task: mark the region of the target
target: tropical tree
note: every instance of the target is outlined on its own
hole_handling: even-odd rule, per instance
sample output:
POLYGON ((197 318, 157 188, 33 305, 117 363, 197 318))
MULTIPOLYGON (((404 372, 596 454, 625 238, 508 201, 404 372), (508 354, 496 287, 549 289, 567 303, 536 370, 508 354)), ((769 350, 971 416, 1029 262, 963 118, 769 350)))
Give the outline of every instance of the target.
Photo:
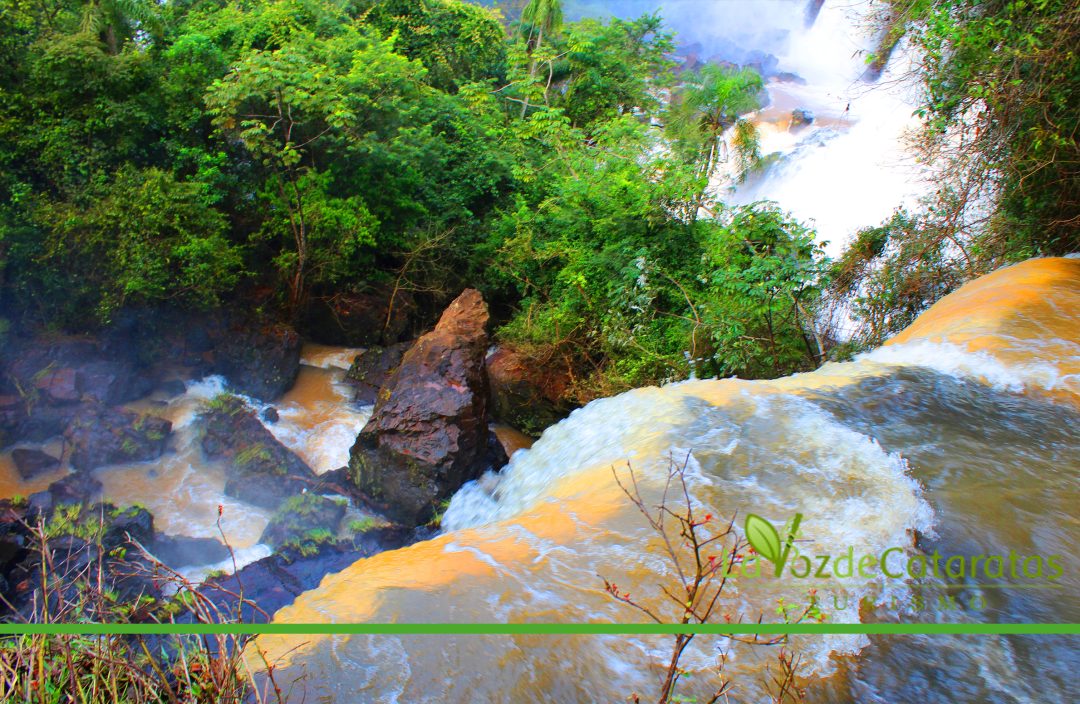
MULTIPOLYGON (((545 33, 548 37, 549 41, 561 31, 563 24, 563 12, 561 0, 531 0, 522 11, 522 25, 526 33, 525 50, 528 62, 528 77, 530 85, 535 80, 537 69, 537 54, 543 46, 545 33)), ((527 93, 521 109, 521 117, 525 117, 529 106, 529 97, 527 93)))
POLYGON ((763 87, 761 75, 749 68, 734 69, 708 63, 680 89, 668 112, 666 126, 668 135, 680 156, 695 165, 697 174, 703 183, 695 206, 689 216, 693 218, 703 201, 703 196, 709 180, 715 175, 718 165, 729 157, 722 136, 730 127, 736 127, 733 144, 742 162, 752 161, 757 148, 757 133, 753 125, 739 116, 759 108, 759 95, 763 87))
POLYGON ((140 30, 151 36, 160 36, 162 26, 158 4, 150 0, 89 0, 84 7, 82 23, 83 30, 98 35, 111 54, 117 54, 125 40, 133 39, 140 30))

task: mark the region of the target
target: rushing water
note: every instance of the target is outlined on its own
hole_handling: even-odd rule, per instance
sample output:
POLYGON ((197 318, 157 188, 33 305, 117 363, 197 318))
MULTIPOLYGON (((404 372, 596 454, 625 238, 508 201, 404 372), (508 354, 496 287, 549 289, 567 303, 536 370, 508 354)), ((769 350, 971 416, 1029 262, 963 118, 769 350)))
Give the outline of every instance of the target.
MULTIPOLYGON (((207 461, 201 450, 197 418, 208 400, 228 390, 224 377, 214 376, 187 381, 185 393, 168 400, 157 394, 129 405, 134 409, 169 419, 174 425, 167 452, 159 460, 103 467, 93 473, 103 486, 101 496, 120 506, 142 504, 154 514, 155 528, 167 534, 224 539, 234 548, 240 566, 270 554, 270 548, 258 541, 273 512, 229 497, 224 492, 226 477, 222 464, 207 461), (218 525, 218 505, 223 508, 220 529, 218 525)), ((344 383, 344 374, 359 350, 308 345, 303 350, 300 373, 294 386, 274 405, 249 398, 245 400, 260 413, 271 406, 280 414, 278 422, 264 424, 280 442, 298 454, 317 474, 346 465, 350 446, 370 415, 371 407, 358 407, 351 403, 352 388, 344 383)), ((26 495, 42 490, 69 471, 66 464, 49 474, 25 482, 17 476, 8 451, 0 455, 0 496, 26 495)), ((232 569, 232 559, 218 565, 196 565, 184 571, 194 578, 213 569, 232 569)), ((43 448, 55 456, 61 456, 62 444, 58 438, 43 448)))
MULTIPOLYGON (((868 75, 867 58, 876 48, 875 14, 887 11, 886 4, 869 0, 827 0, 822 4, 805 0, 584 0, 566 2, 567 18, 618 16, 627 20, 655 11, 675 33, 680 55, 699 61, 721 61, 758 67, 766 76, 767 106, 748 117, 759 129, 763 167, 741 184, 732 185, 734 161, 721 168, 713 184, 714 192, 728 204, 745 204, 760 200, 773 200, 800 220, 814 226, 829 255, 837 256, 858 229, 883 223, 897 207, 913 207, 930 189, 927 170, 913 160, 907 147, 911 131, 918 127, 911 58, 901 42, 881 76, 868 75), (792 125, 792 110, 808 110, 815 116, 811 125, 792 125)), ((499 2, 514 17, 515 3, 499 2)))
MULTIPOLYGON (((642 616, 603 593, 600 574, 645 602, 663 608, 658 586, 674 579, 657 537, 620 490, 611 473, 632 466, 649 501, 656 500, 671 457, 688 460, 692 501, 719 517, 755 512, 779 524, 796 512, 804 514, 804 553, 878 554, 892 546, 909 555, 1058 555, 1063 574, 1055 581, 1014 578, 827 579, 815 581, 830 621, 1076 622, 1080 617, 1080 565, 1071 553, 1080 533, 1075 515, 1080 461, 1080 260, 1037 259, 985 277, 938 303, 890 345, 850 362, 771 382, 697 381, 635 391, 591 403, 551 429, 529 450, 517 453, 508 468, 460 490, 443 520, 448 532, 430 541, 358 562, 277 614, 282 622, 522 622, 638 621, 642 616)), ((297 637, 261 637, 259 644, 279 664, 278 682, 303 674, 308 692, 335 701, 619 701, 632 691, 651 692, 669 642, 660 637, 511 636, 499 637, 297 637)), ((791 643, 803 657, 814 701, 1076 701, 1076 638, 798 636, 791 643)), ((806 601, 808 583, 793 579, 735 580, 724 594, 722 612, 738 617, 774 619, 777 600, 806 601)), ((755 701, 768 648, 738 646, 727 667, 744 700, 755 701)), ((684 695, 703 697, 718 641, 700 638, 684 661, 701 675, 688 681, 684 695)))

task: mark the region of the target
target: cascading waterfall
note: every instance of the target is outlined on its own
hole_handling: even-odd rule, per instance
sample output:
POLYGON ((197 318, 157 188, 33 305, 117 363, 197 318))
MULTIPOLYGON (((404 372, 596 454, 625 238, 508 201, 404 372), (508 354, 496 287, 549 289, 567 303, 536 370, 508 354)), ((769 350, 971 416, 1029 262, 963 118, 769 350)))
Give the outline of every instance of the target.
POLYGON ((764 167, 722 198, 735 206, 771 199, 800 220, 813 225, 828 255, 836 257, 860 228, 881 224, 897 207, 915 207, 920 197, 929 191, 927 168, 915 163, 906 149, 908 137, 920 124, 914 115, 916 87, 908 79, 912 63, 903 45, 896 48, 883 74, 874 80, 865 79, 867 71, 866 57, 874 50, 874 38, 869 28, 870 3, 825 3, 810 28, 793 30, 779 58, 779 70, 790 71, 803 80, 773 80, 766 84, 771 103, 750 118, 759 129, 764 167), (814 121, 808 125, 793 124, 792 110, 810 110, 814 121))
MULTIPOLYGON (((276 614, 280 622, 566 622, 639 620, 641 616, 605 595, 598 573, 646 602, 663 604, 658 586, 674 579, 656 536, 614 481, 632 466, 649 500, 656 500, 670 460, 687 461, 693 502, 724 518, 752 511, 780 524, 795 512, 802 512, 807 555, 853 548, 854 554, 879 554, 892 546, 906 555, 957 554, 1056 555, 1064 571, 1048 590, 1007 590, 946 578, 783 580, 735 580, 725 594, 722 610, 736 618, 773 617, 777 602, 806 600, 808 585, 820 590, 829 620, 1075 621, 1080 615, 1080 566, 1070 552, 1078 536, 1072 514, 1078 497, 1080 395, 1080 260, 1042 258, 979 279, 941 301, 889 345, 849 362, 774 381, 695 381, 633 391, 589 404, 546 432, 531 450, 517 453, 507 468, 463 488, 452 500, 439 538, 360 561, 276 614)), ((397 701, 518 701, 543 691, 551 702, 616 701, 631 691, 649 692, 667 651, 660 637, 272 637, 259 640, 282 678, 305 675, 308 691, 335 701, 397 701)), ((1065 701, 1076 687, 1058 677, 1073 651, 1069 643, 1000 637, 983 640, 796 636, 791 642, 823 683, 814 700, 952 701, 952 690, 938 683, 962 681, 975 700, 1024 701, 1024 692, 1065 701)), ((725 670, 753 701, 767 653, 740 645, 725 670)), ((683 695, 704 696, 717 643, 700 638, 683 662, 703 677, 690 680, 683 695)))

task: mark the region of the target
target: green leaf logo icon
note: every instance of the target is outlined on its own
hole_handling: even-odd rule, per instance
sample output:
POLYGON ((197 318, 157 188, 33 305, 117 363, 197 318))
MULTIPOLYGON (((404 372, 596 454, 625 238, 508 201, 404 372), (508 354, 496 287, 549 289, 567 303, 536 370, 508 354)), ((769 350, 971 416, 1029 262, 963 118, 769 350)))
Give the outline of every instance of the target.
POLYGON ((771 523, 759 516, 751 513, 747 515, 745 523, 745 534, 748 541, 757 553, 777 565, 781 564, 782 548, 781 541, 778 533, 771 523))

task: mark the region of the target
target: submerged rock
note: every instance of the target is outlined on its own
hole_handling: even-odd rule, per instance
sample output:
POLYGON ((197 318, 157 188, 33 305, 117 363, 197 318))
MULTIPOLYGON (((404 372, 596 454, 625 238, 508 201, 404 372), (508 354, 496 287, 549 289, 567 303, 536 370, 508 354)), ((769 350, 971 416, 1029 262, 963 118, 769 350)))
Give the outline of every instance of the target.
POLYGON ((281 444, 259 420, 255 412, 236 396, 222 395, 212 401, 203 416, 204 425, 201 446, 208 459, 224 459, 226 463, 225 494, 265 508, 275 508, 285 499, 318 486, 318 476, 297 455, 281 444))
POLYGON ((488 402, 488 379, 484 361, 488 340, 485 328, 488 321, 488 309, 479 292, 468 288, 444 312, 434 330, 419 338, 381 389, 372 415, 351 449, 349 469, 356 486, 395 519, 411 527, 431 519, 438 504, 492 463, 489 457, 488 402))
POLYGON ((797 127, 809 125, 813 123, 815 119, 814 113, 808 109, 802 108, 797 108, 791 112, 791 127, 797 127))
POLYGON ((78 470, 90 470, 107 465, 121 463, 154 460, 162 455, 172 426, 170 421, 158 417, 115 408, 91 405, 78 414, 65 431, 65 439, 71 448, 70 459, 72 467, 78 470))

